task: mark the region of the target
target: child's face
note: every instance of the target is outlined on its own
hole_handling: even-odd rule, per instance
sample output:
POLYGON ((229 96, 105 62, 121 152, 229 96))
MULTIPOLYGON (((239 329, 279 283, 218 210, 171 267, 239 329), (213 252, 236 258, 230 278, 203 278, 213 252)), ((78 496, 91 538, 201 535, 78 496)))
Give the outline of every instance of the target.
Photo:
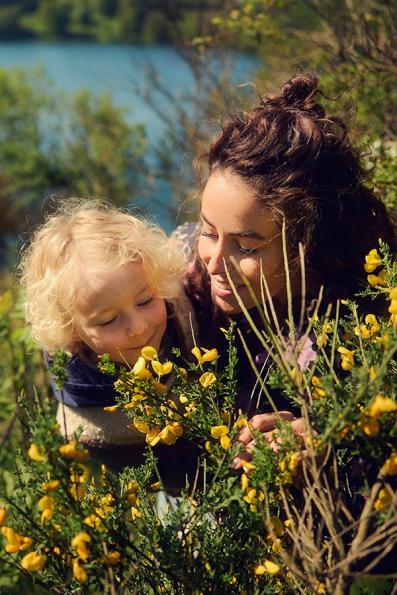
POLYGON ((97 355, 108 353, 112 361, 122 363, 127 361, 131 366, 135 364, 143 347, 149 344, 158 350, 166 328, 167 314, 164 300, 156 296, 145 280, 141 262, 131 262, 118 269, 96 275, 92 273, 82 273, 82 290, 74 312, 74 326, 76 338, 86 344, 97 355))

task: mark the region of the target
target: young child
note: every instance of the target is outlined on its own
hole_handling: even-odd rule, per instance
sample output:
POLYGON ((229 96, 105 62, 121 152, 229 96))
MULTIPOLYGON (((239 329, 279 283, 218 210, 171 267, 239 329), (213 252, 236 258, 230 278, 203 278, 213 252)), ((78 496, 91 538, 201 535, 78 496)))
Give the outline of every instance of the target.
POLYGON ((123 412, 107 413, 102 408, 115 404, 114 377, 97 370, 98 356, 107 353, 113 362, 131 366, 135 364, 143 347, 149 344, 160 352, 160 357, 171 357, 171 347, 178 346, 185 356, 193 348, 191 328, 193 322, 190 306, 180 284, 186 267, 183 250, 159 228, 143 220, 97 201, 78 202, 69 200, 36 231, 22 261, 22 282, 26 289, 26 319, 31 325, 34 338, 46 352, 48 360, 56 350, 65 350, 70 356, 67 366, 67 379, 62 390, 58 390, 52 381, 54 394, 60 403, 57 418, 65 437, 72 438, 74 432, 82 427, 80 441, 89 446, 93 455, 117 469, 139 461, 144 448, 144 435, 127 427, 129 420, 123 412))

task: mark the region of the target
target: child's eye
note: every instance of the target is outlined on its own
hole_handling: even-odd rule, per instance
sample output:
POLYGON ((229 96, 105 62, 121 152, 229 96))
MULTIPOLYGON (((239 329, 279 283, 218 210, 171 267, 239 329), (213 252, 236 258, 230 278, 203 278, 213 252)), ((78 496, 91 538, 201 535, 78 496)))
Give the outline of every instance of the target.
POLYGON ((154 297, 155 296, 150 296, 150 297, 142 302, 138 303, 138 307, 143 307, 150 304, 153 301, 154 297))
POLYGON ((105 327, 103 326, 107 326, 113 323, 117 318, 117 316, 114 316, 114 317, 108 320, 101 322, 98 323, 98 326, 105 327))

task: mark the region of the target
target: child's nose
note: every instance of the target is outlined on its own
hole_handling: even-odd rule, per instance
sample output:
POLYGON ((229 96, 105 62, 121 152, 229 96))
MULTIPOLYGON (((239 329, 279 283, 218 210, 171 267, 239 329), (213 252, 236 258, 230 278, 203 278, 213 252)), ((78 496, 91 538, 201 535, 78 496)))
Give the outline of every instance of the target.
POLYGON ((127 322, 126 331, 128 336, 131 337, 142 335, 146 331, 148 327, 147 321, 141 316, 135 312, 135 313, 129 315, 127 322))

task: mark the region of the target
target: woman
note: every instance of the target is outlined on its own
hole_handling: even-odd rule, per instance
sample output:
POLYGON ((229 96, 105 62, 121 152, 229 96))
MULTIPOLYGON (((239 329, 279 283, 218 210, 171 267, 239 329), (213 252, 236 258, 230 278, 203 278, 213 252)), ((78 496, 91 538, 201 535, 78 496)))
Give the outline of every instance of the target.
MULTIPOLYGON (((280 326, 286 328, 287 297, 282 235, 283 223, 285 227, 294 316, 297 324, 302 295, 299 244, 303 246, 306 283, 306 305, 317 298, 322 286, 324 290, 322 303, 326 305, 340 298, 349 298, 366 285, 366 274, 363 267, 365 255, 383 239, 395 254, 397 247, 395 230, 383 204, 366 184, 364 170, 360 162, 360 156, 349 140, 345 124, 337 118, 328 116, 317 100, 318 77, 313 73, 296 76, 286 83, 278 95, 263 98, 253 110, 229 116, 211 142, 207 156, 209 175, 202 197, 201 214, 202 225, 198 242, 198 256, 186 279, 187 293, 194 304, 199 322, 203 321, 201 337, 204 344, 222 348, 222 334, 218 329, 233 320, 245 335, 248 346, 261 366, 267 357, 256 338, 250 331, 230 283, 230 277, 246 309, 255 309, 255 301, 244 280, 248 281, 258 302, 262 301, 261 270, 265 278, 280 326)), ((252 391, 256 378, 240 344, 239 384, 241 389, 239 404, 245 410, 257 410, 257 399, 252 391)), ((271 430, 275 417, 261 414, 253 418, 252 425, 262 430, 271 430)), ((271 411, 270 405, 262 400, 259 410, 271 411)), ((244 431, 243 442, 248 443, 252 438, 250 431, 244 431)), ((283 410, 288 406, 279 398, 275 404, 283 410)))

